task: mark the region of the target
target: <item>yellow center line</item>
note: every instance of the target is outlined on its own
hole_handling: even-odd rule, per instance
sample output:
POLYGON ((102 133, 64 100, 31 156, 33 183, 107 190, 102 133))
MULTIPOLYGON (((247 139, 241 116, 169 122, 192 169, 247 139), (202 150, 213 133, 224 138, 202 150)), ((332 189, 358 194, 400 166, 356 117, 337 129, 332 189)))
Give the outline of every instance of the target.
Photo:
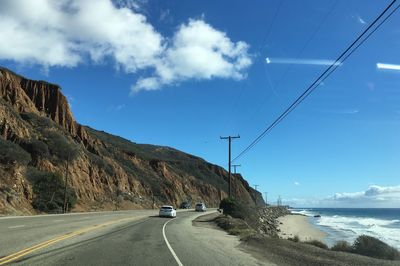
POLYGON ((130 220, 137 220, 145 217, 147 216, 139 216, 141 217, 130 218, 126 218, 115 220, 92 226, 68 233, 54 238, 35 245, 4 257, 0 258, 0 265, 3 265, 10 262, 14 261, 35 251, 39 250, 56 243, 63 240, 95 230, 99 228, 104 227, 120 222, 130 220))

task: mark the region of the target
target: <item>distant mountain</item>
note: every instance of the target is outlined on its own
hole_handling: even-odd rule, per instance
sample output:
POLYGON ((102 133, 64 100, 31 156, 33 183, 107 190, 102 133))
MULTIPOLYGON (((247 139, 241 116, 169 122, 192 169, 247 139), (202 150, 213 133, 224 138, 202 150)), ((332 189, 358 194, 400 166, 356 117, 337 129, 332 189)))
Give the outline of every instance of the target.
MULTIPOLYGON (((68 175, 69 185, 67 192, 69 206, 74 211, 104 210, 138 208, 149 208, 167 203, 177 206, 184 200, 194 202, 203 201, 209 206, 217 206, 221 197, 227 197, 227 172, 221 167, 211 164, 200 158, 168 147, 134 143, 119 137, 81 125, 75 121, 66 98, 61 92, 61 88, 57 85, 42 81, 29 80, 4 68, 0 68, 0 214, 33 214, 39 211, 60 212, 63 205, 64 179, 68 175)), ((240 175, 234 175, 234 188, 237 198, 253 205, 256 197, 258 203, 263 202, 261 194, 253 190, 240 175)))

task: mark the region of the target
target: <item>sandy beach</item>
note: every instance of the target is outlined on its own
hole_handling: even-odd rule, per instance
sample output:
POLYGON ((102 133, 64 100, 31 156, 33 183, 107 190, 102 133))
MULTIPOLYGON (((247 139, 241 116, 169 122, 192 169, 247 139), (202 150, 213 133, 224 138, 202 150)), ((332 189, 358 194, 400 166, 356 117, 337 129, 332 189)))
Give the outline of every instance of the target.
POLYGON ((304 216, 300 215, 287 215, 282 217, 278 218, 279 222, 283 224, 278 225, 280 230, 279 235, 280 237, 285 238, 293 237, 297 235, 301 241, 314 240, 318 240, 322 241, 326 235, 325 233, 321 231, 316 228, 308 221, 309 217, 304 216))

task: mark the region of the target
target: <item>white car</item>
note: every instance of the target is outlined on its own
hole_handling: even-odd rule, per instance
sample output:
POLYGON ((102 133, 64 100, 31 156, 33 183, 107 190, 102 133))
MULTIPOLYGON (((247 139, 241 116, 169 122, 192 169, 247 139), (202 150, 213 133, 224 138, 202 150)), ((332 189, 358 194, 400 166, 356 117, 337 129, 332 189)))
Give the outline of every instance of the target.
POLYGON ((159 212, 159 216, 162 217, 176 217, 176 211, 172 206, 168 205, 165 205, 161 207, 159 212))
POLYGON ((200 212, 204 212, 206 211, 206 207, 204 203, 197 203, 195 207, 195 211, 200 212))

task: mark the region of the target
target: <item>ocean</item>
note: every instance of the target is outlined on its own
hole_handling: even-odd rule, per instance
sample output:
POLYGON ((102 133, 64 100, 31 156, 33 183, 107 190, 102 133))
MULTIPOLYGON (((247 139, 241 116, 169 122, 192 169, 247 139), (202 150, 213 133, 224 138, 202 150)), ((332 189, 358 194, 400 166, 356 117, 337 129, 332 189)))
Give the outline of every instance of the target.
POLYGON ((290 210, 295 213, 303 214, 309 217, 310 222, 316 226, 319 229, 327 234, 325 241, 330 247, 339 240, 344 240, 351 243, 360 235, 365 234, 377 238, 390 245, 400 250, 400 208, 330 208, 294 208, 290 210), (318 218, 314 217, 314 215, 322 215, 318 218))

